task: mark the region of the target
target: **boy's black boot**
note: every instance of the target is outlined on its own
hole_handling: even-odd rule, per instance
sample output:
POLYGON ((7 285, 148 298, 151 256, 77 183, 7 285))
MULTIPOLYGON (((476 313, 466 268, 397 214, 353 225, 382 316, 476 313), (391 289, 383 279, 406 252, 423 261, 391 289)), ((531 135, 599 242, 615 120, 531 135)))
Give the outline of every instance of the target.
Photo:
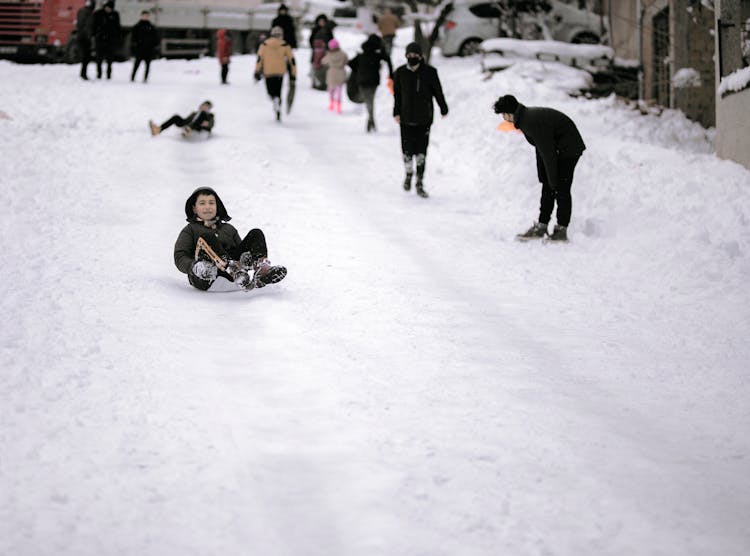
POLYGON ((567 227, 558 225, 555 225, 553 233, 548 237, 548 241, 564 242, 568 242, 567 231, 567 227))
POLYGON ((516 238, 521 241, 525 241, 544 238, 547 233, 547 224, 538 222, 535 222, 526 232, 517 235, 516 238))

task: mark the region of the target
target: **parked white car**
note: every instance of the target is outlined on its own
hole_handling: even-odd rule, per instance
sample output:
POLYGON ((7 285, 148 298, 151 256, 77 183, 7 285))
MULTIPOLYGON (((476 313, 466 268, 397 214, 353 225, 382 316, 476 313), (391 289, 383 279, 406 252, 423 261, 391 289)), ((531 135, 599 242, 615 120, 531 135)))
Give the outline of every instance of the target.
MULTIPOLYGON (((465 56, 477 53, 480 45, 484 39, 508 36, 508 20, 504 18, 497 2, 477 0, 451 0, 444 5, 437 22, 441 25, 439 41, 443 55, 448 56, 458 55, 465 56)), ((521 32, 521 38, 554 40, 575 43, 596 44, 600 42, 605 23, 595 14, 575 7, 559 0, 547 0, 548 9, 538 13, 520 11, 516 27, 521 32)))

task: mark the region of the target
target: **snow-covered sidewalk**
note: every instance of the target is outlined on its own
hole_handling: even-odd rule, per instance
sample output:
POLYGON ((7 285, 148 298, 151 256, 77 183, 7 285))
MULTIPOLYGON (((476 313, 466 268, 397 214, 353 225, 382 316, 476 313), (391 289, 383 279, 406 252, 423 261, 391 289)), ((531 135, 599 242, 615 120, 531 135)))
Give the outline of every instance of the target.
MULTIPOLYGON (((263 85, 252 85, 253 56, 233 57, 229 86, 221 87, 217 60, 154 62, 149 85, 127 82, 130 64, 116 65, 112 82, 80 82, 76 67, 0 65, 0 109, 13 119, 0 121, 1 185, 6 194, 0 381, 0 554, 29 555, 497 555, 744 555, 750 550, 750 390, 749 381, 750 171, 711 155, 710 134, 675 113, 642 117, 611 100, 572 100, 551 82, 539 82, 539 66, 519 64, 484 83, 477 60, 436 59, 451 111, 433 126, 426 182, 428 201, 402 191, 398 131, 390 117, 392 99, 383 86, 377 94, 377 134, 367 136, 363 111, 347 102, 342 116, 328 113, 325 95, 307 88, 308 53, 301 50, 297 100, 291 116, 277 126, 263 85), (172 246, 184 222, 183 202, 199 184, 217 188, 241 233, 258 226, 267 234, 271 259, 290 268, 283 283, 250 293, 206 294, 193 289, 172 264, 172 246), (533 151, 520 134, 495 132, 494 98, 512 92, 525 104, 559 107, 578 123, 588 148, 576 171, 570 245, 519 244, 512 238, 536 217, 539 193, 533 151), (150 138, 145 121, 188 112, 207 97, 215 103, 217 129, 212 139, 184 141, 175 130, 150 138)), ((362 37, 341 37, 350 56, 362 37)))

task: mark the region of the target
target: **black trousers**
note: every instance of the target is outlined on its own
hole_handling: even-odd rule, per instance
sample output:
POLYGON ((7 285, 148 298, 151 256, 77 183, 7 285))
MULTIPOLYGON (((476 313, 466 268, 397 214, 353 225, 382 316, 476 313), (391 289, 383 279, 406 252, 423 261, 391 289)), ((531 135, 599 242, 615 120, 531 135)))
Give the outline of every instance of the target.
POLYGON ((556 191, 550 185, 542 158, 537 153, 537 165, 538 175, 542 185, 539 220, 543 224, 548 224, 550 220, 555 203, 557 201, 557 225, 568 227, 572 211, 572 200, 571 193, 574 171, 580 156, 559 156, 557 163, 558 186, 556 191))
POLYGON ((402 123, 400 127, 403 159, 406 175, 410 180, 413 173, 412 160, 416 157, 416 171, 418 179, 421 180, 424 174, 426 165, 426 155, 429 142, 430 125, 411 125, 402 123))
POLYGON ((142 56, 136 56, 131 76, 131 81, 135 80, 136 73, 142 61, 145 65, 144 82, 147 81, 149 75, 151 58, 150 56, 140 57, 142 56))
POLYGON ((114 60, 115 50, 114 46, 105 43, 100 46, 97 40, 96 51, 97 79, 102 77, 102 62, 106 61, 107 66, 106 75, 107 79, 111 79, 112 64, 114 60))
POLYGON ((268 94, 271 98, 280 98, 283 80, 283 76, 266 76, 265 79, 266 86, 268 94))
POLYGON ((204 115, 202 112, 199 116, 191 120, 175 114, 160 126, 161 132, 173 125, 177 125, 179 127, 189 126, 193 131, 207 131, 211 134, 211 130, 203 126, 202 123, 209 120, 204 115))
POLYGON ((226 85, 229 69, 229 64, 221 64, 221 82, 226 85))
POLYGON ((368 121, 374 124, 374 100, 377 88, 377 86, 360 86, 359 88, 366 106, 368 114, 368 121))
POLYGON ((411 125, 402 123, 400 127, 401 133, 402 154, 411 156, 419 154, 426 155, 429 142, 430 125, 411 125))
POLYGON ((77 44, 79 52, 81 59, 81 70, 80 74, 82 78, 87 78, 87 70, 88 66, 91 61, 91 51, 92 45, 91 40, 87 38, 83 38, 79 37, 77 40, 77 44))
POLYGON ((174 115, 163 123, 160 127, 162 132, 173 125, 177 125, 179 127, 183 127, 189 124, 190 120, 183 118, 178 115, 174 115))
MULTIPOLYGON (((206 234, 204 238, 211 248, 220 256, 235 261, 239 260, 243 253, 250 252, 253 262, 263 258, 267 257, 267 247, 265 237, 263 233, 260 229, 253 229, 248 232, 239 245, 228 250, 224 249, 214 235, 210 234, 206 234)), ((195 275, 191 270, 188 274, 189 283, 199 290, 208 290, 214 281, 201 278, 195 275)), ((233 277, 224 271, 218 270, 217 277, 221 276, 232 282, 234 281, 233 277)))

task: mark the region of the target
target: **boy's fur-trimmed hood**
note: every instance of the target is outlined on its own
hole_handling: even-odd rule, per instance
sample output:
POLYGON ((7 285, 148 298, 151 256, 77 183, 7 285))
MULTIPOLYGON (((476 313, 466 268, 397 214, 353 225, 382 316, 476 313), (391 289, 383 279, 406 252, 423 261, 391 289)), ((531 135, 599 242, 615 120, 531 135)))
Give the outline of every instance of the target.
POLYGON ((217 216, 220 221, 227 222, 231 220, 221 199, 217 193, 211 187, 199 187, 190 195, 186 201, 185 208, 186 220, 189 222, 195 222, 196 217, 193 211, 193 208, 199 194, 210 194, 215 197, 217 206, 217 216))

